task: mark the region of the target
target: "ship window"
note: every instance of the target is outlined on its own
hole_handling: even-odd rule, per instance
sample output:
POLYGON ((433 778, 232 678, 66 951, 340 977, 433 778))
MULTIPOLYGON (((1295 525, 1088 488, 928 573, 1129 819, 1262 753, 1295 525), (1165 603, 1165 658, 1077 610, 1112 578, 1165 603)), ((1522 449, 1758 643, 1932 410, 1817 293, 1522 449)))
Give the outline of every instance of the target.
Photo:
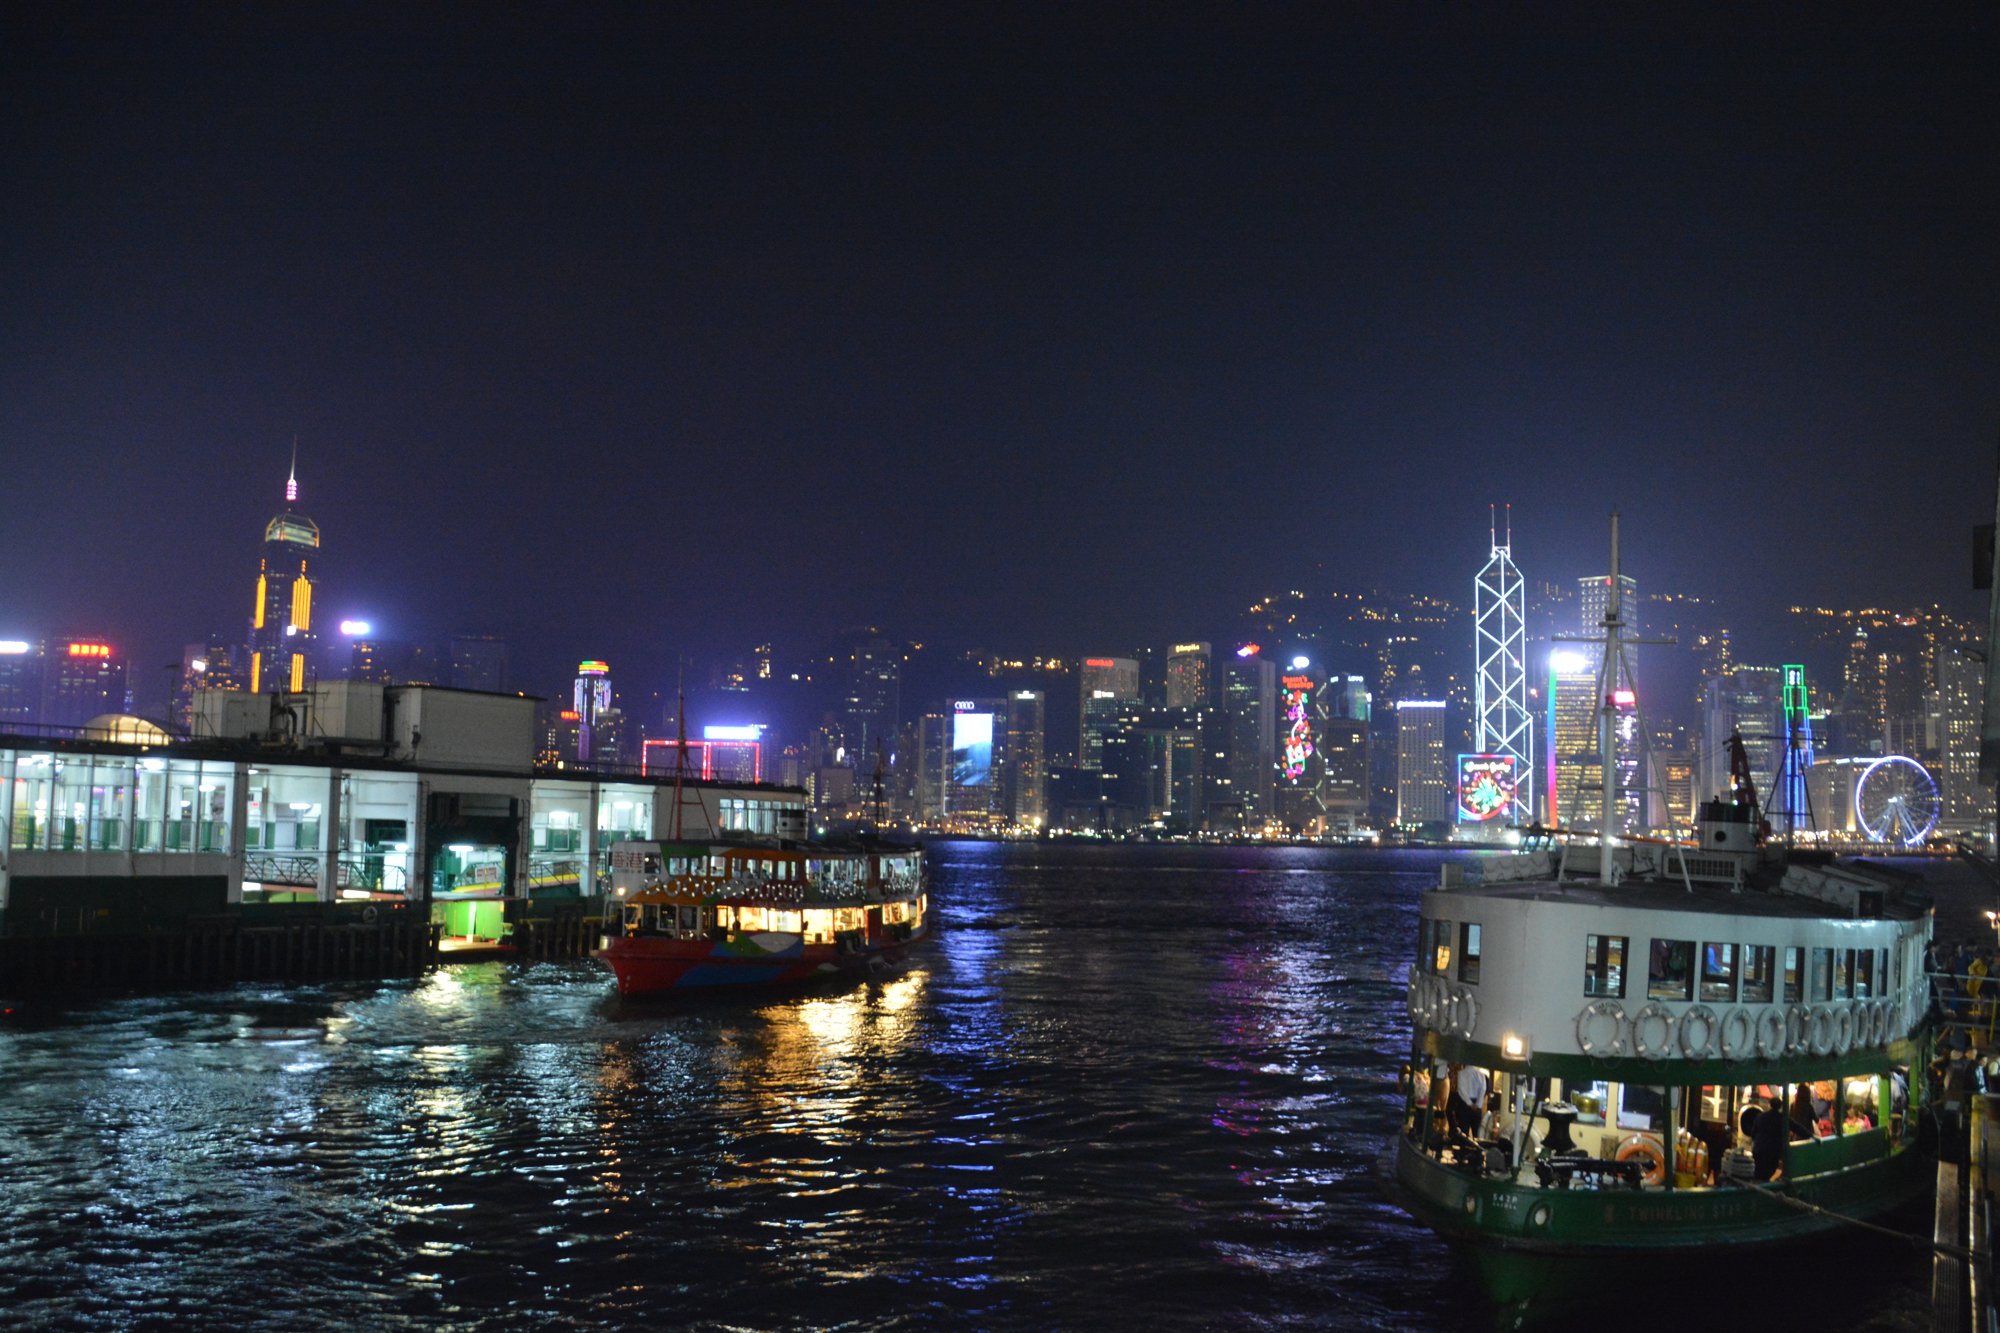
POLYGON ((679 907, 679 928, 684 933, 692 933, 696 931, 698 922, 698 909, 690 904, 679 907))
POLYGON ((1647 996, 1654 1000, 1687 1000, 1692 998, 1694 941, 1655 938, 1651 943, 1647 996))
POLYGON ((1627 937, 1590 934, 1586 940, 1585 981, 1584 993, 1588 995, 1623 999, 1625 992, 1625 960, 1628 943, 1627 937))
POLYGON ((1854 998, 1855 949, 1841 949, 1835 951, 1835 997, 1844 1000, 1854 998))
POLYGON ((1826 1002, 1832 999, 1832 957, 1834 951, 1830 948, 1816 948, 1811 951, 1810 997, 1812 1001, 1826 1002))
POLYGON ((1448 975, 1452 950, 1452 922, 1440 920, 1433 923, 1434 933, 1429 966, 1429 970, 1440 975, 1448 975))
POLYGON ((1803 999, 1803 950, 1796 946, 1787 946, 1784 952, 1783 1002, 1787 1004, 1801 1003, 1803 999))
POLYGON ((1736 944, 1705 942, 1703 946, 1700 994, 1702 1001, 1712 1003, 1734 1003, 1736 998, 1737 963, 1736 944))
POLYGON ((1774 997, 1774 974, 1776 950, 1774 946, 1745 945, 1742 956, 1741 998, 1745 1004, 1770 1003, 1774 997))
POLYGON ((1461 982, 1475 984, 1479 981, 1481 941, 1481 924, 1467 922, 1460 925, 1460 951, 1458 978, 1461 982))
POLYGON ((1856 958, 1855 985, 1855 998, 1860 999, 1872 998, 1874 990, 1875 950, 1861 950, 1856 958))

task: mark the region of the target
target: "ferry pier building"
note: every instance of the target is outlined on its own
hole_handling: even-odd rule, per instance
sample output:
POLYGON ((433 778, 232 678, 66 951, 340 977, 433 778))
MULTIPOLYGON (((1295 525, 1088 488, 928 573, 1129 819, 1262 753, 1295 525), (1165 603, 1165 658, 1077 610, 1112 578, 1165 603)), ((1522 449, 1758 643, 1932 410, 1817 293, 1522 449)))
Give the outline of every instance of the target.
MULTIPOLYGON (((598 943, 613 842, 672 831, 678 803, 673 778, 535 766, 532 697, 346 681, 287 692, 202 691, 195 696, 193 737, 175 738, 140 718, 104 717, 83 728, 0 736, 0 994, 63 986, 207 983, 234 979, 411 974, 461 950, 577 956, 598 943)), ((733 830, 803 838, 808 814, 802 789, 687 779, 678 798, 680 831, 689 838, 727 838, 733 830)))

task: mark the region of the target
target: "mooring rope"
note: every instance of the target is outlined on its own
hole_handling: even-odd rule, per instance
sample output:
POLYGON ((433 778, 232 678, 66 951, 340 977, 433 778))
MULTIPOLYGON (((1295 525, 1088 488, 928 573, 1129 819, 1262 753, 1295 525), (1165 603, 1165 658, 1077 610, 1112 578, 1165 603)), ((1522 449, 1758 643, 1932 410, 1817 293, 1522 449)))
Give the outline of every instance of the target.
POLYGON ((1796 1210, 1841 1222, 1908 1243, 1913 1247, 1926 1249, 1969 1263, 1975 1261, 1975 1256, 1968 1248, 1938 1241, 1928 1237, 1902 1232, 1892 1228, 1836 1212, 1756 1182, 1738 1181, 1738 1186, 1751 1189, 1796 1210))

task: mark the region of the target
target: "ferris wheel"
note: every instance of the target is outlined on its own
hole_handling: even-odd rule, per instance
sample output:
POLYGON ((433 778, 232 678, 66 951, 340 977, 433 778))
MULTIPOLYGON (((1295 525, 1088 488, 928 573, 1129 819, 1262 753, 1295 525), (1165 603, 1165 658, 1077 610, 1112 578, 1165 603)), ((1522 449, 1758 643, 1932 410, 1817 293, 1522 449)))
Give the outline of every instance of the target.
POLYGON ((1887 756, 1869 765, 1856 781, 1853 801, 1856 820, 1869 840, 1909 847, 1920 845, 1937 825, 1942 805, 1939 787, 1929 772, 1918 761, 1902 756, 1887 756))

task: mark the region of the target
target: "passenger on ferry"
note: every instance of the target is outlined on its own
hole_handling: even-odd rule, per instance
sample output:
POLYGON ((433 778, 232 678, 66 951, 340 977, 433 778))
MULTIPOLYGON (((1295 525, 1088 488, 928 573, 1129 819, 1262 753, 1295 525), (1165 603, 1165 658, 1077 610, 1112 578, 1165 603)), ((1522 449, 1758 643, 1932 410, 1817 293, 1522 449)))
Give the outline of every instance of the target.
POLYGON ((1759 1107, 1750 1127, 1755 1180, 1770 1181, 1779 1178, 1782 1173, 1786 1143, 1786 1121, 1773 1102, 1762 1102, 1759 1107))
POLYGON ((1474 1138, 1479 1137, 1486 1104, 1489 1083, 1485 1072, 1475 1067, 1455 1065, 1451 1066, 1452 1097, 1447 1112, 1453 1129, 1474 1138))
POLYGON ((1816 1127, 1817 1119, 1808 1086, 1804 1084, 1798 1084, 1791 1102, 1789 1114, 1791 1135, 1794 1141, 1809 1141, 1817 1137, 1816 1127))

